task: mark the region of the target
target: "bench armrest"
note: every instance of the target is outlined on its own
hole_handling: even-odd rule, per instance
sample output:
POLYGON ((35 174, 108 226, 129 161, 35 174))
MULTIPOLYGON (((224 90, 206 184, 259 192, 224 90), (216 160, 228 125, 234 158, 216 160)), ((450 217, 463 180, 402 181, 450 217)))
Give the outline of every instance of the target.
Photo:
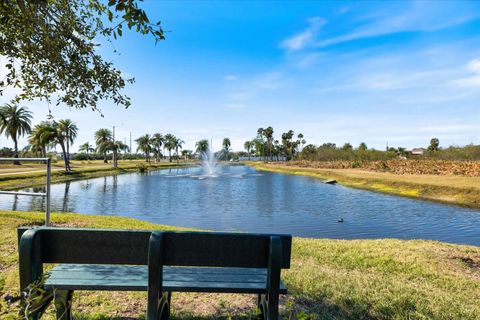
POLYGON ((20 291, 23 291, 31 283, 39 279, 43 272, 43 264, 41 260, 41 253, 40 238, 41 234, 40 229, 29 229, 22 234, 19 243, 19 264, 20 286, 20 291))

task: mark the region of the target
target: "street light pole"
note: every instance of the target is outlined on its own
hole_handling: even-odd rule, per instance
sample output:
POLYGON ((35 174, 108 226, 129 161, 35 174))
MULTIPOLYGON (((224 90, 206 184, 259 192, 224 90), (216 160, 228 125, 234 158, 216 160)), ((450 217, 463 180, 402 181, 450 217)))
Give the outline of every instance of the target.
POLYGON ((116 150, 115 133, 115 126, 113 126, 113 162, 114 168, 117 168, 117 159, 116 150))

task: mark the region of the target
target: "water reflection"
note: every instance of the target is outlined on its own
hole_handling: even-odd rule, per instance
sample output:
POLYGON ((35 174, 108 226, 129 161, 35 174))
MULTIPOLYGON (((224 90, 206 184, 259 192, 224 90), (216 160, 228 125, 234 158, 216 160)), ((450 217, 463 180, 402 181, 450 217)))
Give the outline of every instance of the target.
MULTIPOLYGON (((421 238, 480 245, 480 211, 392 196, 338 186, 326 185, 312 178, 263 172, 242 166, 221 166, 216 177, 201 179, 201 168, 170 169, 140 174, 134 173, 52 185, 52 210, 108 215, 123 215, 157 223, 213 230, 290 233, 301 236, 339 238, 377 238, 392 237, 409 239, 421 238), (339 217, 344 219, 344 223, 336 223, 339 217)), ((38 197, 0 195, 0 208, 10 210, 45 210, 44 198, 38 197)), ((45 192, 43 187, 26 191, 45 192)))

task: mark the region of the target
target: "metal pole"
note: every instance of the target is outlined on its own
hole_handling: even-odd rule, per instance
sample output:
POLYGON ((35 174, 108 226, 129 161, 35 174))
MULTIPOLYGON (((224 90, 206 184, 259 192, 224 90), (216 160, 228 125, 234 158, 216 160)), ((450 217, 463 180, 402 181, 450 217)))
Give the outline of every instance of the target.
POLYGON ((115 132, 115 126, 113 126, 113 164, 114 168, 117 168, 117 164, 116 149, 115 132))
POLYGON ((51 194, 50 190, 51 178, 51 159, 48 159, 47 162, 47 168, 46 187, 46 214, 45 225, 48 226, 50 225, 50 204, 51 194))

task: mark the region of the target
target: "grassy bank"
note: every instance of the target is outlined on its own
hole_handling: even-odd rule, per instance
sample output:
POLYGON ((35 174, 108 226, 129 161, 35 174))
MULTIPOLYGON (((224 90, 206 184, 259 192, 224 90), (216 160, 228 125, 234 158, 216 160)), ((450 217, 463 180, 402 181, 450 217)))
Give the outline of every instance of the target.
MULTIPOLYGON (((104 164, 103 161, 72 161, 72 171, 68 173, 64 171, 63 167, 58 164, 52 165, 52 183, 56 183, 104 176, 138 171, 140 165, 147 164, 142 160, 125 160, 119 162, 118 168, 113 168, 111 163, 104 164)), ((45 165, 33 164, 25 164, 20 166, 4 166, 0 168, 0 188, 3 190, 11 190, 26 187, 45 185, 45 165)), ((153 162, 147 167, 151 170, 166 168, 173 168, 192 165, 192 163, 180 162, 179 164, 167 162, 163 162, 155 163, 153 162)))
MULTIPOLYGON (((480 319, 480 247, 453 245, 431 241, 373 240, 356 240, 352 241, 294 238, 292 253, 292 268, 281 275, 291 294, 281 299, 281 317, 295 319, 480 319)), ((250 318, 255 312, 255 297, 248 295, 187 294, 173 294, 174 319, 250 318)), ((145 312, 146 295, 142 293, 121 293, 77 292, 74 297, 74 311, 77 319, 141 319, 145 312)), ((43 213, 0 211, 0 266, 0 296, 17 295, 18 283, 16 227, 23 225, 42 224, 43 213)), ((55 225, 66 226, 141 229, 178 229, 125 218, 83 215, 77 214, 53 214, 52 220, 55 225)), ((0 319, 14 319, 17 311, 16 303, 7 307, 2 297, 0 304, 0 319)))
POLYGON ((408 174, 400 175, 391 173, 367 171, 356 169, 335 169, 311 168, 285 164, 286 163, 271 163, 247 162, 245 163, 260 170, 283 173, 303 175, 321 179, 332 179, 336 180, 341 184, 347 186, 392 194, 441 202, 475 208, 480 208, 480 177, 449 176, 429 175, 418 175, 408 174))

